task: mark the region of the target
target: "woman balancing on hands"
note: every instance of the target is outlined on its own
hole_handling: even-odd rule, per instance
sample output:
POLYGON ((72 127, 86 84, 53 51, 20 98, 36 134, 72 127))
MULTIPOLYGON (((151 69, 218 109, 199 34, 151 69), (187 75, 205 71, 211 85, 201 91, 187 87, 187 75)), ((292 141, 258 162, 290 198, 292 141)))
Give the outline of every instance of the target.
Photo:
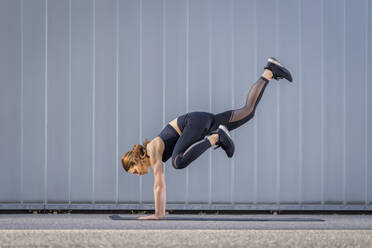
POLYGON ((212 146, 221 147, 226 153, 228 157, 232 157, 234 153, 234 144, 229 132, 250 120, 254 115, 256 107, 260 100, 266 86, 272 78, 278 80, 284 78, 292 83, 292 77, 289 71, 274 58, 269 58, 263 74, 251 88, 248 94, 245 105, 239 109, 226 111, 218 114, 214 114, 206 112, 191 112, 177 117, 167 124, 157 137, 150 141, 145 140, 143 145, 137 144, 129 151, 122 156, 122 164, 125 171, 135 174, 139 176, 148 173, 150 165, 152 167, 154 176, 154 184, 155 214, 139 218, 140 219, 159 219, 165 217, 166 195, 166 187, 164 177, 163 162, 166 162, 170 157, 173 168, 182 169, 186 167, 193 161, 212 146))

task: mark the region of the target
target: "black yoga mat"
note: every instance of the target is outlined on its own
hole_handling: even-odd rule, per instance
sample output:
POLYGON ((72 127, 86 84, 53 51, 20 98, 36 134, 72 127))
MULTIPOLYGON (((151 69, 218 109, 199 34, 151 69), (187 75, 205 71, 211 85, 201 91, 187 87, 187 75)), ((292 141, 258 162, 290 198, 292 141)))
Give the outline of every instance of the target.
MULTIPOLYGON (((210 216, 203 217, 186 217, 167 216, 159 220, 172 221, 261 221, 282 222, 323 222, 326 220, 314 218, 294 218, 274 217, 276 218, 270 217, 253 218, 249 217, 208 217, 210 216)), ((137 220, 138 217, 134 217, 130 216, 122 217, 118 215, 112 215, 111 214, 110 219, 115 220, 137 220)))

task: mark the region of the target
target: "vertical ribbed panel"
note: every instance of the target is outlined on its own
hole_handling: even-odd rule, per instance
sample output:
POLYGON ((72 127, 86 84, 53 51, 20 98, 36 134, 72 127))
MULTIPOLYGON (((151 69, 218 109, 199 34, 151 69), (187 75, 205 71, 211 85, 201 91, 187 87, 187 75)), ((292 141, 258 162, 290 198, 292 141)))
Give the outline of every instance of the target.
POLYGON ((72 164, 72 160, 71 156, 72 152, 71 148, 72 138, 71 131, 72 133, 71 126, 71 121, 72 107, 71 103, 72 99, 71 100, 72 94, 72 86, 71 73, 72 69, 71 60, 72 56, 71 47, 71 28, 72 30, 71 23, 71 10, 72 0, 69 0, 69 11, 68 15, 69 19, 68 24, 68 44, 68 86, 69 90, 68 109, 69 115, 68 120, 69 124, 68 133, 68 143, 69 141, 68 150, 68 155, 69 159, 68 164, 68 203, 71 204, 71 184, 72 164))
POLYGON ((280 167, 279 174, 279 186, 277 190, 279 191, 279 204, 287 204, 293 202, 298 202, 300 179, 299 157, 300 153, 300 133, 301 126, 299 119, 301 112, 301 93, 299 92, 301 87, 300 64, 300 32, 299 28, 300 24, 300 16, 299 9, 300 1, 294 0, 288 1, 279 1, 278 4, 277 24, 278 28, 277 41, 277 49, 278 57, 283 64, 290 66, 292 75, 294 79, 294 83, 289 83, 284 80, 279 81, 278 86, 277 96, 280 107, 278 113, 278 122, 277 133, 279 133, 278 144, 278 148, 279 154, 278 159, 280 167))
MULTIPOLYGON (((254 177, 253 182, 254 180, 253 193, 253 203, 256 204, 257 202, 258 180, 258 136, 257 132, 258 126, 257 118, 254 118, 253 123, 254 121, 254 147, 253 145, 254 153, 254 160, 253 165, 254 169, 253 171, 254 177)), ((254 25, 255 23, 254 30, 255 35, 254 38, 254 73, 255 77, 258 77, 258 48, 257 50, 258 44, 258 0, 255 0, 254 4, 255 14, 254 25)))
POLYGON ((322 98, 323 86, 323 64, 322 56, 324 51, 322 33, 323 27, 322 8, 322 0, 317 0, 316 4, 304 0, 302 3, 303 8, 302 17, 302 43, 301 41, 302 53, 301 68, 298 72, 302 75, 299 79, 298 87, 301 85, 303 94, 299 95, 302 99, 302 141, 302 193, 302 202, 305 203, 319 204, 321 202, 322 188, 322 127, 322 110, 323 102, 322 98))
POLYGON ((24 38, 23 33, 24 26, 23 22, 24 8, 24 0, 20 0, 20 40, 21 38, 20 47, 21 60, 20 65, 20 75, 21 73, 20 80, 20 85, 21 83, 20 92, 20 130, 20 137, 20 191, 20 203, 23 204, 24 194, 23 192, 24 188, 24 174, 23 170, 24 166, 24 115, 24 77, 24 46, 23 42, 24 38))
MULTIPOLYGON (((209 80, 209 33, 208 29, 209 21, 208 13, 209 5, 208 0, 190 0, 189 5, 189 60, 188 72, 189 76, 189 95, 188 99, 189 107, 188 105, 189 111, 205 111, 209 112, 211 95, 209 91, 212 81, 209 80)), ((190 165, 188 168, 188 177, 189 181, 188 186, 188 200, 189 204, 198 203, 202 203, 207 204, 209 200, 209 192, 210 186, 209 182, 211 170, 210 171, 211 161, 209 158, 211 151, 207 151, 190 165)), ((178 173, 182 173, 182 169, 175 172, 178 173)), ((176 116, 180 114, 176 112, 176 116)), ((169 91, 167 94, 171 94, 169 91)))
POLYGON ((368 134, 365 131, 365 118, 368 118, 365 114, 365 75, 368 68, 364 67, 365 55, 368 52, 365 46, 365 37, 368 35, 364 32, 366 24, 366 16, 364 13, 365 5, 365 1, 353 1, 347 0, 345 3, 345 61, 345 107, 345 153, 344 155, 345 159, 345 204, 354 203, 364 204, 365 180, 365 139, 368 134), (357 29, 354 27, 360 27, 357 29))
POLYGON ((93 20, 93 0, 84 0, 82 1, 71 1, 71 202, 76 203, 80 202, 87 203, 92 203, 93 197, 93 159, 96 155, 93 155, 93 138, 94 134, 93 129, 93 78, 95 74, 93 70, 93 53, 94 49, 93 20))
POLYGON ((369 0, 366 0, 365 3, 365 58, 365 62, 364 60, 365 66, 365 82, 364 80, 365 86, 365 110, 364 114, 365 118, 365 131, 364 129, 365 135, 365 144, 364 142, 365 150, 365 158, 364 156, 365 162, 365 167, 364 171, 365 179, 365 184, 364 186, 365 190, 364 201, 366 205, 369 203, 368 196, 368 175, 369 169, 368 171, 369 159, 368 147, 369 143, 368 114, 368 94, 369 86, 368 88, 369 80, 369 27, 370 23, 369 22, 369 0))
POLYGON ((299 138, 298 141, 299 145, 298 166, 298 204, 302 204, 303 198, 303 97, 302 99, 303 93, 303 72, 302 74, 303 66, 303 51, 302 53, 303 45, 302 47, 303 38, 302 40, 303 34, 302 35, 303 27, 303 0, 299 0, 298 9, 298 16, 299 20, 298 25, 298 60, 299 64, 298 71, 298 80, 299 88, 298 86, 299 104, 299 117, 298 124, 299 130, 298 134, 299 138))
MULTIPOLYGON (((143 90, 143 15, 142 17, 143 9, 143 0, 139 0, 139 53, 139 104, 139 141, 140 145, 143 139, 143 108, 142 94, 143 90)), ((139 202, 141 205, 142 201, 142 177, 140 177, 139 180, 139 202)))
POLYGON ((96 136, 95 128, 96 122, 95 106, 96 102, 96 90, 95 92, 96 84, 96 6, 96 0, 92 0, 93 7, 92 10, 92 38, 93 44, 92 51, 93 55, 92 62, 92 192, 92 204, 96 203, 95 202, 95 180, 96 148, 95 144, 96 136))
POLYGON ((346 91, 347 77, 347 23, 347 15, 346 4, 347 0, 344 0, 343 3, 343 33, 344 43, 343 52, 344 56, 343 61, 343 78, 344 76, 343 85, 343 99, 344 97, 343 105, 343 109, 344 113, 343 118, 343 129, 344 127, 343 142, 343 204, 345 205, 347 201, 347 187, 346 189, 347 183, 347 177, 346 173, 347 161, 347 145, 346 143, 347 139, 346 135, 347 129, 346 121, 347 113, 346 109, 347 105, 346 91))
POLYGON ((47 193, 48 185, 47 181, 48 165, 48 0, 45 0, 45 49, 45 59, 44 64, 45 62, 44 75, 44 112, 44 149, 45 147, 44 154, 44 204, 47 204, 47 193))
MULTIPOLYGON (((234 31, 233 54, 232 75, 234 84, 233 91, 234 96, 232 100, 232 108, 240 108, 245 103, 249 88, 256 82, 257 78, 255 74, 255 59, 254 55, 255 51, 255 33, 251 31, 255 26, 255 9, 249 1, 241 0, 234 0, 234 31)), ((246 203, 247 202, 252 203, 254 199, 254 122, 255 117, 252 121, 246 123, 245 128, 232 132, 234 141, 236 146, 236 152, 233 158, 234 173, 232 173, 232 179, 231 196, 233 199, 234 204, 246 203), (238 190, 238 188, 244 188, 244 190, 238 190)))
MULTIPOLYGON (((165 18, 166 32, 165 38, 166 46, 165 62, 166 70, 165 78, 166 82, 165 103, 165 123, 167 123, 179 115, 185 113, 186 109, 186 84, 185 80, 186 70, 186 0, 177 0, 175 1, 166 1, 166 14, 165 18)), ((163 164, 166 168, 165 175, 167 186, 167 203, 185 203, 186 181, 186 170, 176 170, 172 167, 170 159, 168 162, 163 164)), ((150 138, 155 136, 160 132, 162 127, 160 127, 152 133, 150 138)), ((194 19, 190 18, 191 25, 194 19)))
POLYGON ((22 14, 24 7, 23 2, 19 1, 5 0, 7 1, 0 1, 0 31, 1 35, 0 44, 0 201, 18 203, 22 202, 24 198, 22 179, 23 172, 24 136, 23 121, 25 116, 24 113, 23 95, 25 87, 23 77, 24 73, 23 66, 23 38, 24 40, 23 29, 24 24, 22 14))
POLYGON ((139 90, 140 86, 139 82, 140 72, 139 74, 140 64, 140 51, 139 32, 140 28, 139 15, 139 0, 120 0, 119 9, 120 14, 119 17, 119 58, 120 62, 119 67, 120 76, 119 83, 119 97, 118 101, 119 109, 118 117, 119 125, 119 132, 118 143, 119 157, 116 161, 119 165, 119 176, 118 180, 119 194, 119 202, 139 203, 139 177, 127 173, 122 169, 120 159, 122 155, 132 148, 133 144, 140 143, 139 135, 140 129, 139 121, 140 119, 139 90))
POLYGON ((57 203, 69 201, 70 162, 70 106, 70 82, 69 33, 69 1, 48 0, 47 4, 48 6, 47 16, 48 24, 47 46, 45 47, 47 56, 47 76, 46 80, 47 84, 47 137, 47 163, 46 178, 47 190, 46 199, 48 203, 57 203))
POLYGON ((370 10, 372 6, 369 0, 366 0, 365 17, 366 24, 365 25, 365 51, 366 49, 365 58, 365 117, 365 204, 369 204, 370 200, 369 198, 369 194, 372 190, 370 190, 369 184, 371 184, 372 180, 369 176, 372 170, 371 163, 371 155, 370 151, 371 137, 370 139, 371 132, 369 127, 371 115, 370 113, 371 109, 370 101, 371 97, 370 92, 372 88, 370 81, 371 77, 370 76, 371 65, 372 61, 370 58, 371 51, 370 46, 371 36, 370 38, 371 33, 370 27, 371 29, 370 17, 371 15, 370 10))
POLYGON ((119 95, 118 88, 119 78, 119 62, 118 49, 119 43, 117 39, 120 34, 117 30, 119 29, 117 22, 118 10, 116 0, 96 0, 95 29, 96 68, 101 68, 96 70, 95 77, 95 152, 95 179, 94 196, 96 203, 103 202, 116 202, 117 188, 117 174, 118 166, 120 162, 118 153, 117 140, 119 129, 117 121, 119 101, 118 97, 119 95))
POLYGON ((325 199, 323 198, 325 198, 324 194, 325 188, 325 154, 326 154, 325 147, 325 137, 324 131, 325 127, 325 115, 324 111, 325 105, 325 96, 324 90, 325 86, 325 36, 326 32, 325 27, 325 0, 321 0, 321 55, 321 136, 321 176, 321 203, 323 206, 325 199))
MULTIPOLYGON (((165 115, 165 104, 166 84, 166 0, 163 0, 162 3, 162 126, 166 126, 165 115)), ((164 169, 164 173, 166 169, 166 167, 165 166, 164 169)))
MULTIPOLYGON (((209 112, 212 112, 212 79, 213 81, 212 74, 212 57, 213 59, 212 50, 212 32, 211 34, 212 26, 212 10, 211 8, 212 0, 208 0, 208 101, 208 108, 209 112)), ((213 169, 212 164, 212 154, 210 150, 209 152, 209 158, 208 185, 208 204, 212 203, 212 169, 213 169)))
MULTIPOLYGON (((231 94, 231 108, 235 110, 235 56, 235 5, 235 0, 232 0, 231 5, 231 30, 232 28, 231 37, 231 87, 232 89, 231 94)), ((230 188, 231 192, 230 191, 231 204, 234 204, 235 200, 235 160, 234 156, 231 160, 231 184, 230 188)), ((232 135, 232 137, 235 141, 235 131, 232 135)))
MULTIPOLYGON (((24 115, 23 123, 24 129, 24 142, 23 146, 24 166, 24 185, 23 197, 24 202, 33 202, 44 203, 46 200, 45 194, 46 190, 45 188, 46 156, 45 152, 46 150, 46 89, 46 63, 46 40, 46 23, 46 4, 45 0, 37 1, 24 1, 23 8, 24 12, 23 23, 23 41, 24 47, 23 52, 24 60, 23 75, 24 91, 23 98, 24 107, 23 111, 24 115)), ((6 163, 8 170, 13 167, 10 161, 6 163)), ((18 111, 18 109, 12 109, 11 104, 7 107, 13 111, 18 111)), ((10 78, 1 82, 10 82, 10 78)), ((10 91, 13 87, 7 86, 7 87, 10 91)), ((6 58, 11 55, 1 57, 6 58)), ((2 136, 0 140, 5 140, 2 136)), ((13 188, 9 186, 6 188, 13 188)))
MULTIPOLYGON (((190 37, 189 39, 190 29, 190 5, 189 0, 186 0, 186 12, 185 17, 186 15, 185 21, 186 29, 186 33, 185 37, 186 41, 185 51, 186 55, 185 62, 186 68, 185 72, 186 96, 186 113, 189 112, 189 83, 190 85, 189 78, 189 59, 190 47, 189 43, 190 37)), ((186 185, 185 200, 185 204, 189 204, 189 180, 190 182, 189 175, 189 167, 185 168, 186 172, 186 185)))
POLYGON ((120 36, 119 20, 120 8, 120 4, 119 0, 116 0, 116 83, 115 88, 116 92, 115 101, 115 110, 116 108, 115 119, 116 123, 115 128, 116 137, 115 138, 115 160, 114 160, 116 165, 115 178, 115 203, 118 203, 118 193, 119 189, 118 187, 119 167, 119 163, 121 162, 118 162, 119 156, 118 146, 119 130, 119 119, 118 121, 119 115, 119 75, 120 77, 119 68, 119 45, 120 39, 119 34, 120 36))
MULTIPOLYGON (((142 58, 142 106, 142 139, 150 139, 154 138, 162 127, 163 118, 162 114, 163 108, 163 95, 162 82, 163 78, 162 67, 162 24, 163 20, 162 13, 162 0, 143 0, 142 3, 142 58)), ((142 181, 142 202, 145 203, 153 202, 154 193, 153 192, 153 185, 154 183, 152 169, 148 176, 140 177, 142 181)))
MULTIPOLYGON (((280 184, 281 174, 281 161, 280 152, 281 154, 280 145, 280 105, 280 84, 277 84, 276 87, 276 204, 280 204, 280 190, 281 182, 280 184)), ((275 3, 275 53, 275 57, 279 58, 280 54, 280 50, 279 46, 280 40, 279 41, 280 23, 280 17, 279 19, 280 11, 279 7, 280 9, 279 3, 280 5, 280 0, 276 0, 275 3)))

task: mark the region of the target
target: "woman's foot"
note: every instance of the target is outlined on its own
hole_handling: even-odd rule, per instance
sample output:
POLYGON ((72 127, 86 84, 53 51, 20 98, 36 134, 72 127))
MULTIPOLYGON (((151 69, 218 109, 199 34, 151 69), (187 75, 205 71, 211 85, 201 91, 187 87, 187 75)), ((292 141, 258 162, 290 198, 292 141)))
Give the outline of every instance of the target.
POLYGON ((270 70, 273 74, 273 78, 277 80, 284 78, 291 82, 292 82, 292 78, 291 74, 284 66, 280 64, 278 60, 272 57, 271 56, 268 60, 268 62, 264 69, 266 69, 270 70))
POLYGON ((226 153, 229 158, 233 156, 235 148, 233 140, 232 140, 228 130, 227 129, 224 125, 220 125, 216 132, 217 132, 219 139, 217 143, 216 142, 217 147, 213 148, 216 149, 222 146, 222 148, 226 153))

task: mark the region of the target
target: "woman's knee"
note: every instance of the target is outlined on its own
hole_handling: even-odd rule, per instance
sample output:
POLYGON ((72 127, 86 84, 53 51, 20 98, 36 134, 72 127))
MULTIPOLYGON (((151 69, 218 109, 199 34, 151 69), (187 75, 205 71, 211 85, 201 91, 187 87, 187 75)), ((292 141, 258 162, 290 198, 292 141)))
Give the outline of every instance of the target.
POLYGON ((226 124, 227 127, 229 131, 231 131, 241 126, 247 122, 254 117, 255 113, 254 111, 247 114, 248 115, 243 116, 239 119, 234 121, 232 121, 226 124))
POLYGON ((173 155, 172 158, 172 166, 176 169, 183 169, 185 167, 182 163, 180 158, 181 156, 181 154, 176 154, 178 155, 173 155))

